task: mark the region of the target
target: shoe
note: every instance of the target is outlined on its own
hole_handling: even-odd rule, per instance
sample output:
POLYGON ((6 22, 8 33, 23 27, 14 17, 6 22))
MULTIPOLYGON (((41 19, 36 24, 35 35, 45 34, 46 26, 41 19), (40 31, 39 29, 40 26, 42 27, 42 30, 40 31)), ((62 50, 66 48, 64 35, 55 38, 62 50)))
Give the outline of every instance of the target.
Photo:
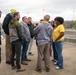
POLYGON ((25 61, 31 61, 31 60, 27 58, 25 61))
POLYGON ((43 71, 40 69, 35 69, 35 71, 36 71, 40 73, 43 71))
POLYGON ((55 62, 54 58, 52 61, 55 62))
POLYGON ((54 65, 57 65, 57 62, 54 62, 54 65))
POLYGON ((64 69, 62 68, 61 68, 57 66, 57 67, 54 68, 57 70, 64 69))
POLYGON ((46 72, 49 72, 50 70, 50 68, 46 68, 46 72))
POLYGON ((30 52, 27 54, 32 56, 35 55, 31 52, 30 52))
POLYGON ((20 69, 22 68, 18 69, 17 68, 16 72, 22 72, 27 70, 25 69, 20 69))
POLYGON ((16 67, 17 66, 14 66, 10 69, 14 70, 16 67))
POLYGON ((15 62, 16 58, 14 58, 14 60, 15 62))
POLYGON ((45 61, 45 58, 43 56, 43 61, 45 61))
POLYGON ((51 61, 56 62, 58 61, 53 59, 53 60, 51 61))
POLYGON ((45 60, 43 57, 43 62, 45 60))
POLYGON ((20 63, 23 65, 27 65, 29 64, 24 61, 20 63))
POLYGON ((10 61, 6 61, 6 64, 10 65, 12 63, 10 61))

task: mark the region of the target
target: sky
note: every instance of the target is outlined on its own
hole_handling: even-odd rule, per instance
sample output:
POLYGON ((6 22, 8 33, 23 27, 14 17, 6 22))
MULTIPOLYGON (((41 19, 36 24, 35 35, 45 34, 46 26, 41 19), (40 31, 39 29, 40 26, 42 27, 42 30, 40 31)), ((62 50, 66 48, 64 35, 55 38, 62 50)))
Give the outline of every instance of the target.
POLYGON ((2 22, 6 14, 9 13, 11 8, 15 8, 16 10, 20 12, 21 18, 24 16, 30 17, 28 16, 32 17, 33 21, 38 21, 43 18, 44 15, 49 14, 51 17, 50 21, 51 19, 52 21, 55 17, 60 16, 64 18, 66 20, 75 20, 76 18, 76 0, 0 0, 0 9, 2 12, 2 16, 0 20, 2 22))

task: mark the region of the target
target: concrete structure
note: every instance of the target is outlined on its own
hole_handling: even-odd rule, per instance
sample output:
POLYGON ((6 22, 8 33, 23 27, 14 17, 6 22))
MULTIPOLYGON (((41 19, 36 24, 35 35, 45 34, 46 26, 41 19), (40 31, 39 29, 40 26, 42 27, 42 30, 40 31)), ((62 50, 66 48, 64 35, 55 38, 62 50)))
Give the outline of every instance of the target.
POLYGON ((65 33, 65 42, 73 43, 76 44, 76 31, 72 30, 66 30, 65 33))

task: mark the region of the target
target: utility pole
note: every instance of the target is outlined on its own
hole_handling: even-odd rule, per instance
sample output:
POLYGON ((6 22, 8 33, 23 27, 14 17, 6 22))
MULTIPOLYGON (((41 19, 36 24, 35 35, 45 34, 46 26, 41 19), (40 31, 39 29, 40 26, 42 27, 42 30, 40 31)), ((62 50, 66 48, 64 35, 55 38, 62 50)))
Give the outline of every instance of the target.
POLYGON ((43 12, 43 18, 44 16, 44 9, 42 10, 43 12))
POLYGON ((75 12, 73 10, 73 22, 74 20, 74 14, 75 12))
POLYGON ((27 17, 29 17, 29 12, 27 12, 27 17))
POLYGON ((74 26, 74 14, 75 12, 73 10, 73 24, 72 29, 74 26))

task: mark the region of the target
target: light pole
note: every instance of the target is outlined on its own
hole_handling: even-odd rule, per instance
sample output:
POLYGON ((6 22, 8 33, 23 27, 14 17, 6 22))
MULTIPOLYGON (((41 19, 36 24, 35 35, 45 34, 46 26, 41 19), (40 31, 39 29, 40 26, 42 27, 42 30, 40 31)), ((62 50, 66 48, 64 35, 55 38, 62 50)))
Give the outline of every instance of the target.
POLYGON ((73 22, 74 20, 74 14, 75 12, 73 10, 73 22))
POLYGON ((29 12, 27 12, 27 18, 29 16, 29 12))
POLYGON ((43 12, 43 18, 44 16, 44 9, 42 10, 43 12))
POLYGON ((74 14, 75 12, 73 10, 73 26, 71 27, 74 27, 74 14))

